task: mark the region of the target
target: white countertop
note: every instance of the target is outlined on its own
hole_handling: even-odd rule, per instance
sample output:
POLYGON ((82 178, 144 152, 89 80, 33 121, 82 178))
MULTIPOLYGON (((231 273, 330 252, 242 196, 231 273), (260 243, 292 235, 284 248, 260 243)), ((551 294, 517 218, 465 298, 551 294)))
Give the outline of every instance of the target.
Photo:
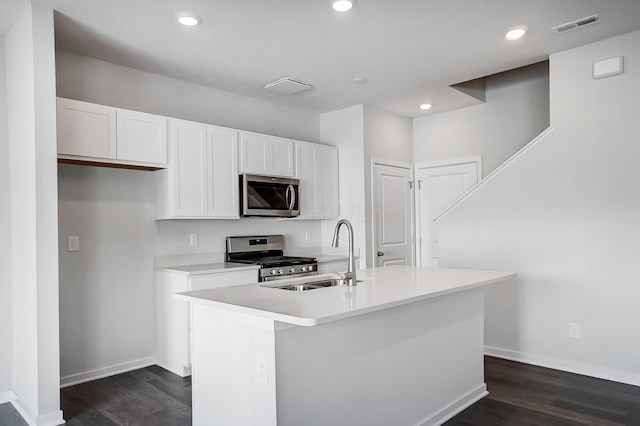
POLYGON ((191 276, 197 275, 228 272, 246 270, 258 270, 259 266, 250 264, 227 262, 221 262, 217 263, 210 263, 173 266, 157 267, 155 271, 170 272, 191 276))
MULTIPOLYGON (((228 272, 246 270, 258 270, 260 266, 241 263, 227 262, 208 262, 195 264, 158 266, 155 269, 156 271, 171 272, 190 276, 197 275, 228 272)), ((326 254, 314 255, 312 254, 307 257, 315 257, 318 263, 325 263, 348 260, 348 255, 330 254, 326 254)))
MULTIPOLYGON (((515 277, 516 273, 496 271, 461 269, 425 268, 405 266, 390 266, 382 268, 374 268, 358 271, 358 280, 365 280, 352 287, 346 286, 329 287, 305 291, 291 291, 265 287, 260 284, 253 284, 195 291, 175 294, 176 298, 190 302, 301 326, 313 326, 376 311, 469 289, 515 277)), ((288 283, 319 280, 323 277, 329 277, 334 274, 326 274, 310 278, 302 278, 266 283, 261 283, 268 285, 283 285, 288 283)))

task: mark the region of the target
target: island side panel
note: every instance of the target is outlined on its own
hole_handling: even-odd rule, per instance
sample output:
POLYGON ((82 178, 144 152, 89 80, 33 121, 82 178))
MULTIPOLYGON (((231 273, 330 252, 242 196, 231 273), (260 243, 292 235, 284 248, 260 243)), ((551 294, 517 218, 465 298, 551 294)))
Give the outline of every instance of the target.
POLYGON ((313 425, 426 425, 439 424, 459 411, 487 394, 484 379, 483 352, 484 288, 477 288, 313 327, 295 327, 276 331, 277 405, 278 426, 313 425))
POLYGON ((192 303, 193 325, 193 367, 192 382, 193 426, 223 425, 228 426, 276 426, 276 393, 274 321, 223 310, 192 303))

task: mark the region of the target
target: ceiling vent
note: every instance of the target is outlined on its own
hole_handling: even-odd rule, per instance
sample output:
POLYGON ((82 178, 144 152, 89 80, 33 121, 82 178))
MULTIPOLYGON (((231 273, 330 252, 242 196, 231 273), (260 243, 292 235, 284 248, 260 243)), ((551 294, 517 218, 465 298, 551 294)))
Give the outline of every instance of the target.
POLYGON ((600 21, 599 14, 594 15, 590 16, 556 26, 550 29, 557 34, 560 34, 582 28, 589 25, 594 24, 600 21))
POLYGON ((278 80, 272 82, 265 85, 264 88, 274 93, 282 95, 292 95, 309 89, 312 87, 310 83, 285 77, 278 80))

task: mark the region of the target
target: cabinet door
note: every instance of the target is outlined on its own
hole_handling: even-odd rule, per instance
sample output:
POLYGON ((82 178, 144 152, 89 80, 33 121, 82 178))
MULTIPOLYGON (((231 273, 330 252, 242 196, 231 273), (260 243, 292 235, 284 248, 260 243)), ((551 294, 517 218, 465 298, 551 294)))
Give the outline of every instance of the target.
POLYGON ((280 138, 271 138, 271 151, 269 160, 270 164, 270 169, 269 174, 291 177, 294 175, 294 148, 295 142, 291 140, 280 138))
POLYGON ((173 201, 174 215, 185 217, 206 217, 208 212, 207 195, 208 190, 207 181, 207 163, 206 158, 207 146, 207 126, 178 120, 170 120, 171 169, 173 188, 173 201))
POLYGON ((338 152, 336 148, 324 145, 301 142, 296 143, 296 174, 300 182, 300 217, 326 219, 338 218, 339 213, 338 172, 338 152))
POLYGON ((316 177, 319 173, 316 169, 316 151, 314 144, 298 142, 296 148, 296 176, 300 181, 299 197, 300 217, 313 218, 317 213, 317 194, 320 193, 318 186, 320 183, 316 177))
POLYGON ((338 149, 333 147, 318 145, 316 157, 319 162, 318 173, 316 180, 320 182, 319 190, 321 194, 319 198, 322 202, 316 206, 317 212, 321 218, 333 219, 339 217, 339 178, 338 149))
POLYGON ((57 132, 58 154, 67 155, 116 159, 116 108, 62 98, 57 98, 57 132))
POLYGON ((167 122, 165 117, 133 111, 118 109, 116 113, 117 121, 117 159, 130 161, 150 163, 165 165, 167 161, 167 141, 166 132, 167 122))
POLYGON ((294 141, 287 139, 261 134, 246 132, 241 132, 240 139, 240 171, 243 173, 250 173, 262 175, 272 175, 290 177, 294 176, 294 141))
POLYGON ((235 219, 239 218, 239 190, 238 167, 238 132, 231 129, 209 126, 207 132, 208 186, 208 216, 212 218, 228 218, 235 219))
POLYGON ((267 166, 267 159, 270 154, 270 145, 267 136, 253 133, 241 132, 240 149, 241 153, 240 164, 240 171, 243 173, 266 174, 268 169, 267 166))

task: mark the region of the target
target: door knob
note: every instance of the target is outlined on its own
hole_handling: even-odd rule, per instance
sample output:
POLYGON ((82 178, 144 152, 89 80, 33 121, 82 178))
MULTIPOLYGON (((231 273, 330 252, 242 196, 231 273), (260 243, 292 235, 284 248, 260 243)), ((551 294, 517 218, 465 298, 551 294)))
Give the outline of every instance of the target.
POLYGON ((378 257, 384 256, 384 252, 380 251, 378 251, 377 254, 378 257))

